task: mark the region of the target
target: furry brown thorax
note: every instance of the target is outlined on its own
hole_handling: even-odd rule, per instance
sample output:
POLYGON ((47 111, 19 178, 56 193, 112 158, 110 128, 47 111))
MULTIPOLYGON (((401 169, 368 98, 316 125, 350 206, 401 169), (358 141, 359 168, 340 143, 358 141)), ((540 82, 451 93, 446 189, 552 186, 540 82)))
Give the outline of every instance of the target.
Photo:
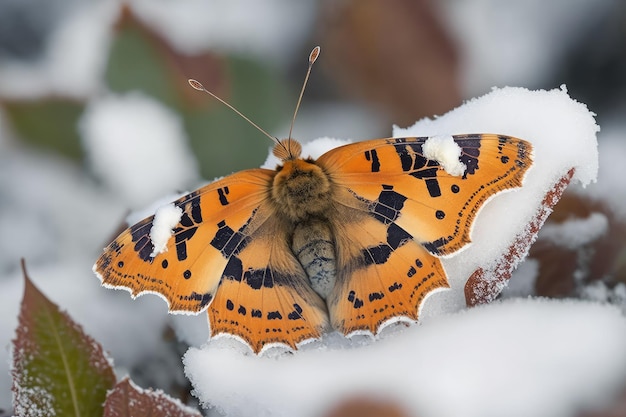
POLYGON ((287 139, 280 142, 285 146, 276 145, 273 151, 274 155, 280 158, 283 162, 283 166, 278 168, 278 172, 274 178, 272 189, 272 197, 279 211, 295 223, 323 213, 327 210, 331 200, 331 183, 326 173, 311 159, 304 160, 300 158, 301 146, 298 142, 292 139, 287 139))

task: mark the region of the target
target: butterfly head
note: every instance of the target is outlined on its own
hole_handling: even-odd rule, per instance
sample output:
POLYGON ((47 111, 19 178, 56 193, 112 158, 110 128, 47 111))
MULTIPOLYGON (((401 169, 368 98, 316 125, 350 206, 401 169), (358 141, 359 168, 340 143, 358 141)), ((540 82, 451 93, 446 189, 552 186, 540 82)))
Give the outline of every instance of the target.
POLYGON ((289 138, 278 141, 273 150, 273 154, 283 162, 290 160, 294 160, 300 158, 302 149, 302 147, 300 143, 294 139, 289 138))

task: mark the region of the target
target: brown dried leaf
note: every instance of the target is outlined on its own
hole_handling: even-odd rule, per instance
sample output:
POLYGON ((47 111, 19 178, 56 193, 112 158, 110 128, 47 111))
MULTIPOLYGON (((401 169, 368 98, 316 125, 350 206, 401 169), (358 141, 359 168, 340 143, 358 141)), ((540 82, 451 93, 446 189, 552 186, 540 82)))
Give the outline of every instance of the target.
POLYGON ((545 196, 533 219, 529 223, 525 231, 518 235, 506 253, 491 271, 480 268, 473 273, 465 284, 465 295, 467 306, 473 306, 488 303, 494 300, 506 285, 515 267, 527 254, 531 245, 536 239, 539 230, 546 220, 561 197, 570 181, 576 169, 572 169, 560 179, 545 196))
POLYGON ((407 417, 410 415, 397 404, 391 401, 374 400, 364 397, 358 397, 343 401, 329 412, 325 417, 407 417))
POLYGON ((529 257, 535 259, 539 262, 539 275, 537 279, 535 291, 537 295, 553 297, 563 297, 576 295, 577 283, 587 283, 599 280, 603 280, 610 285, 620 282, 626 283, 626 223, 615 215, 611 209, 602 200, 593 200, 578 193, 566 193, 561 200, 555 207, 550 219, 550 224, 560 224, 569 220, 587 218, 594 213, 599 213, 605 216, 608 222, 608 226, 606 234, 578 248, 568 248, 556 245, 552 242, 540 239, 532 247, 529 257), (573 278, 575 273, 579 275, 577 279, 573 278))
POLYGON ((393 122, 402 125, 412 124, 419 118, 445 112, 461 104, 458 70, 458 59, 455 46, 438 18, 435 8, 429 0, 399 0, 392 2, 372 0, 351 0, 338 3, 330 1, 324 2, 319 29, 326 58, 322 64, 328 67, 328 74, 335 78, 339 85, 352 94, 383 105, 388 110, 393 122))
POLYGON ((161 391, 145 390, 138 387, 127 377, 120 381, 108 395, 105 404, 104 417, 203 417, 200 413, 184 405, 177 400, 170 397, 161 391))

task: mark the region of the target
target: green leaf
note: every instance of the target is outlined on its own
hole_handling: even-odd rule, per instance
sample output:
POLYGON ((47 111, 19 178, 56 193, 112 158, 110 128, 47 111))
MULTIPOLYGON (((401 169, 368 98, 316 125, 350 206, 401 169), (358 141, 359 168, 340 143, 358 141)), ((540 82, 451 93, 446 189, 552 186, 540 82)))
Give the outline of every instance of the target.
POLYGON ((16 337, 13 341, 13 384, 15 413, 19 416, 74 416, 79 417, 102 416, 104 403, 107 391, 115 385, 115 378, 111 364, 98 343, 83 332, 82 328, 43 295, 31 282, 22 261, 25 283, 24 297, 22 302, 16 337))
POLYGON ((115 92, 140 91, 164 104, 182 116, 190 141, 190 145, 200 164, 202 177, 210 179, 243 169, 257 167, 265 160, 272 143, 253 127, 219 102, 192 89, 187 82, 187 78, 196 78, 206 86, 270 133, 282 121, 289 119, 297 96, 290 94, 287 102, 287 88, 274 70, 250 58, 205 53, 189 57, 175 50, 158 34, 135 18, 129 10, 119 20, 110 51, 105 77, 108 87, 115 92))
MULTIPOLYGON (((200 164, 203 178, 210 179, 244 169, 257 167, 265 161, 272 144, 266 137, 247 122, 217 101, 210 98, 204 107, 196 108, 182 113, 194 152, 200 164)), ((293 102, 287 100, 287 89, 276 77, 275 73, 252 60, 228 56, 224 71, 228 74, 228 85, 224 88, 226 95, 221 97, 271 134, 281 119, 286 120, 290 117, 297 97, 294 93, 290 97, 293 102)))
POLYGON ((43 100, 31 101, 5 101, 2 105, 13 130, 27 143, 49 149, 74 160, 80 160, 82 156, 81 143, 76 127, 77 122, 84 108, 84 104, 75 101, 53 98, 48 98, 43 100))
POLYGON ((199 412, 185 406, 177 400, 173 399, 165 394, 161 391, 143 390, 135 385, 129 378, 125 378, 117 384, 107 397, 105 405, 104 417, 203 417, 199 412))

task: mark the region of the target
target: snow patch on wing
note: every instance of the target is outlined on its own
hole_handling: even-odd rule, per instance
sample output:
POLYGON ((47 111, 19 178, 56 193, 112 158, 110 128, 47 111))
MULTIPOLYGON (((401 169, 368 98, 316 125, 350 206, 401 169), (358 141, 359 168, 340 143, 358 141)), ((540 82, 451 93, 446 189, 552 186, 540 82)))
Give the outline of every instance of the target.
POLYGON ((160 207, 155 213, 152 225, 149 235, 153 246, 153 250, 150 256, 154 258, 159 254, 167 251, 167 244, 173 233, 173 228, 180 222, 183 212, 181 208, 176 206, 173 204, 169 204, 160 207))
POLYGON ((466 167, 459 159, 461 155, 462 151, 459 145, 454 141, 453 136, 448 135, 444 136, 432 136, 427 139, 422 146, 423 154, 425 158, 438 162, 448 174, 455 176, 460 176, 465 173, 466 167))

